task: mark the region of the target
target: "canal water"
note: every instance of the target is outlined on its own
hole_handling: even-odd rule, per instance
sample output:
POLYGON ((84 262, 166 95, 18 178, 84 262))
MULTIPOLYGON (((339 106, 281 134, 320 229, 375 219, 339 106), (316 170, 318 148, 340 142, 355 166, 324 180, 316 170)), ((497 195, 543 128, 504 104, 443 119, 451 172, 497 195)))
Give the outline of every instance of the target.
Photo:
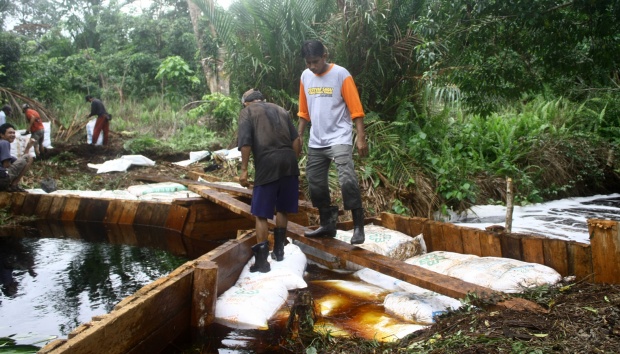
POLYGON ((0 338, 11 338, 16 345, 35 345, 40 347, 55 338, 66 338, 71 331, 81 324, 90 321, 92 317, 108 313, 122 299, 132 294, 145 285, 171 272, 189 259, 183 255, 176 255, 164 250, 142 246, 110 243, 102 239, 94 240, 86 234, 84 238, 56 238, 45 235, 30 237, 5 235, 0 237, 0 270, 1 274, 0 313, 0 338))
MULTIPOLYGON (((512 232, 539 235, 554 238, 577 241, 584 243, 589 243, 587 219, 620 220, 620 194, 611 194, 609 195, 597 195, 588 197, 570 198, 524 206, 515 206, 513 211, 512 232)), ((482 229, 492 225, 505 225, 506 217, 506 207, 494 205, 482 205, 473 207, 462 215, 452 214, 443 220, 459 225, 482 229)))
MULTIPOLYGON (((31 344, 40 347, 54 338, 64 338, 75 328, 95 316, 107 313, 122 299, 154 280, 169 273, 189 259, 193 259, 213 249, 221 244, 179 238, 159 229, 143 227, 133 227, 110 230, 99 224, 55 224, 51 222, 39 222, 26 231, 16 232, 17 237, 3 232, 0 241, 1 290, 0 299, 0 338, 9 337, 17 344, 31 344)), ((620 220, 620 194, 573 198, 516 208, 513 217, 513 231, 588 242, 587 219, 596 218, 620 220)), ((324 316, 327 330, 335 336, 347 328, 348 334, 365 337, 375 329, 364 324, 375 321, 392 322, 395 327, 403 324, 385 314, 380 299, 371 299, 343 294, 324 286, 324 280, 353 281, 351 274, 330 271, 310 264, 304 277, 314 300, 328 297, 343 304, 338 311, 324 316)), ((289 312, 293 306, 297 292, 291 291, 287 303, 270 321, 268 331, 230 329, 220 325, 213 325, 206 331, 206 335, 193 342, 177 343, 178 353, 268 353, 287 352, 282 348, 289 312)), ((483 228, 492 225, 502 225, 505 221, 505 208, 498 206, 476 206, 464 215, 452 215, 447 221, 472 227, 483 228)))

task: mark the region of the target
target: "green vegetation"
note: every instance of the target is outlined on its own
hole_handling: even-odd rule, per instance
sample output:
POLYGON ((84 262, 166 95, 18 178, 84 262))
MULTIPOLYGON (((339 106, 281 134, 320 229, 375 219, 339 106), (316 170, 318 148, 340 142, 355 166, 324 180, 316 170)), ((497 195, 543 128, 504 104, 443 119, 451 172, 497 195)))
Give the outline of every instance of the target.
MULTIPOLYGON (((616 191, 620 181, 620 89, 618 55, 620 48, 619 2, 488 1, 330 0, 237 0, 225 11, 209 1, 157 0, 141 11, 131 11, 125 3, 77 0, 63 1, 51 0, 0 5, 2 31, 0 61, 0 103, 20 104, 16 91, 42 104, 65 129, 57 129, 55 139, 65 142, 80 134, 88 106, 82 99, 86 93, 102 98, 114 117, 111 128, 127 137, 123 146, 130 154, 227 148, 235 141, 236 118, 241 105, 238 98, 249 87, 259 88, 269 99, 296 114, 299 76, 305 66, 299 55, 300 43, 307 38, 320 38, 326 43, 331 60, 349 69, 357 83, 367 114, 366 121, 371 157, 356 161, 370 212, 389 211, 406 215, 430 216, 439 211, 460 211, 475 203, 505 203, 505 178, 514 179, 516 203, 524 204, 558 198, 616 191), (6 18, 16 18, 18 25, 9 30, 6 18), (71 8, 80 10, 80 16, 66 15, 71 8)), ((20 127, 26 126, 19 112, 9 119, 20 127)), ((62 183, 76 187, 84 183, 80 178, 62 183)))

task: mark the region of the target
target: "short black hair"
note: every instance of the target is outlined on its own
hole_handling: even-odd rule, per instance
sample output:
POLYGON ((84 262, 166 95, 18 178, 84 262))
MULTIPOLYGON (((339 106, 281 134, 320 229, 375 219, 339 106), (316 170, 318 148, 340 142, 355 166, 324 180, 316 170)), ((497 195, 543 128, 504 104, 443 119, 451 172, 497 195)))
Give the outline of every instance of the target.
POLYGON ((10 105, 5 105, 0 109, 3 111, 12 111, 12 109, 10 105))
POLYGON ((88 95, 86 96, 85 97, 85 101, 88 101, 94 97, 92 95, 88 95))
POLYGON ((8 123, 3 123, 5 124, 0 125, 0 134, 4 135, 8 129, 8 128, 12 128, 15 129, 15 128, 12 124, 8 123))
POLYGON ((302 43, 301 54, 302 58, 315 57, 322 57, 325 53, 325 48, 321 41, 315 40, 307 40, 302 43))

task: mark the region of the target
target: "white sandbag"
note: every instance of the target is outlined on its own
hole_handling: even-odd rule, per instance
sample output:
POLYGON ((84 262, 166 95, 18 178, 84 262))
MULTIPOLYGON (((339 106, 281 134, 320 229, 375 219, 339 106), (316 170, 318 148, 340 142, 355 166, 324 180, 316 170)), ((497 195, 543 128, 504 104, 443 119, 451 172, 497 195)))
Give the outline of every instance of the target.
POLYGON ((440 251, 433 252, 421 255, 412 257, 404 261, 407 263, 418 266, 443 274, 447 274, 448 269, 459 264, 464 261, 465 261, 478 256, 472 255, 468 255, 450 252, 440 251))
MULTIPOLYGON (((403 260, 426 252, 426 247, 422 234, 412 237, 398 231, 392 230, 376 225, 367 225, 364 227, 365 237, 365 242, 357 246, 370 251, 394 259, 403 260)), ((350 243, 353 233, 352 229, 348 231, 338 230, 335 238, 346 243, 350 243)), ((346 262, 346 269, 357 270, 364 268, 350 262, 346 262)))
POLYGON ((130 186, 126 189, 135 196, 141 196, 146 194, 155 193, 170 193, 180 191, 184 191, 188 188, 182 184, 178 183, 170 182, 164 182, 160 183, 147 184, 130 186))
POLYGON ((452 298, 428 291, 429 292, 417 294, 405 292, 396 292, 386 296, 384 302, 384 307, 387 312, 395 315, 403 319, 417 323, 426 324, 430 324, 434 323, 437 316, 446 312, 451 309, 453 310, 458 309, 461 305, 460 301, 452 298))
POLYGON ((233 328, 246 329, 268 329, 268 321, 279 308, 285 303, 288 296, 288 292, 284 284, 277 281, 265 281, 254 287, 248 287, 248 283, 242 286, 236 284, 219 296, 216 302, 215 318, 214 322, 233 328))
POLYGON ((356 316, 347 321, 345 327, 350 330, 356 333, 363 338, 372 338, 378 341, 385 342, 389 342, 396 341, 418 330, 425 329, 427 325, 416 323, 402 323, 399 318, 391 316, 380 309, 371 309, 362 313, 358 316, 356 316))
MULTIPOLYGON (((94 118, 88 122, 86 126, 87 138, 87 144, 92 144, 92 138, 94 130, 95 125, 97 118, 94 118)), ((101 131, 99 135, 98 139, 95 145, 103 145, 103 131, 101 131)))
POLYGON ((401 291, 402 289, 397 284, 404 282, 398 279, 381 273, 376 271, 369 268, 363 268, 353 273, 353 276, 365 282, 382 288, 389 291, 401 291))
POLYGON ((82 190, 57 190, 48 194, 55 195, 76 196, 88 198, 103 198, 110 199, 133 200, 137 200, 137 197, 130 193, 125 190, 102 190, 98 191, 82 190))
POLYGON ((500 291, 509 293, 522 292, 525 288, 529 288, 539 286, 557 284, 561 279, 561 275, 556 271, 548 266, 511 259, 495 257, 479 257, 467 262, 462 263, 457 267, 453 267, 448 273, 448 275, 460 278, 466 281, 500 291))
MULTIPOLYGON (((306 288, 307 284, 303 277, 307 262, 305 254, 296 245, 289 243, 284 248, 284 257, 282 261, 278 262, 268 257, 271 269, 268 273, 254 272, 250 272, 249 267, 245 267, 240 274, 237 284, 244 286, 254 287, 261 282, 270 281, 276 281, 282 284, 289 290, 306 288)), ((254 264, 254 259, 251 259, 250 264, 254 264)))
POLYGON ((343 296, 340 294, 335 293, 329 294, 314 299, 314 302, 319 314, 322 316, 332 316, 338 313, 342 309, 346 309, 350 307, 351 301, 354 300, 350 297, 343 296))
POLYGON ((194 192, 187 190, 182 191, 159 193, 150 193, 133 197, 137 198, 135 199, 150 201, 171 202, 178 199, 197 198, 201 197, 200 195, 194 192))
POLYGON ((493 257, 480 257, 473 255, 464 255, 452 252, 438 251, 410 258, 405 262, 420 266, 433 271, 498 291, 505 292, 520 292, 526 287, 530 287, 557 284, 561 279, 561 275, 551 268, 546 266, 507 258, 493 257))

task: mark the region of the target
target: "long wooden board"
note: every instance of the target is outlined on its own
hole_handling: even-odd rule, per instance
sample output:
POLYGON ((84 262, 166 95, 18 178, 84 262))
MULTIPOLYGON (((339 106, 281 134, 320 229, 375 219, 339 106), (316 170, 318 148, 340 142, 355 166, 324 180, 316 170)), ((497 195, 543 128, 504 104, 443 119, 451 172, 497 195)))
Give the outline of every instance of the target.
MULTIPOLYGON (((427 269, 389 258, 361 248, 333 239, 319 239, 307 238, 303 236, 305 228, 297 224, 289 222, 286 235, 297 241, 333 255, 339 259, 349 261, 421 287, 431 290, 444 295, 459 299, 466 297, 468 293, 475 293, 482 297, 491 296, 495 292, 490 289, 455 278, 434 272, 427 269)), ((216 191, 204 186, 191 185, 189 189, 209 200, 247 218, 254 218, 251 214, 249 205, 235 199, 228 194, 216 191)), ((268 222, 275 227, 273 219, 268 222)))
MULTIPOLYGON (((147 175, 140 175, 133 178, 136 180, 150 182, 172 182, 182 184, 189 187, 189 186, 194 185, 205 186, 220 192, 225 192, 233 196, 252 198, 252 189, 242 188, 219 184, 215 183, 184 179, 171 179, 165 176, 147 175)), ((315 213, 319 213, 317 209, 313 207, 311 203, 300 199, 299 204, 300 211, 315 213)))

